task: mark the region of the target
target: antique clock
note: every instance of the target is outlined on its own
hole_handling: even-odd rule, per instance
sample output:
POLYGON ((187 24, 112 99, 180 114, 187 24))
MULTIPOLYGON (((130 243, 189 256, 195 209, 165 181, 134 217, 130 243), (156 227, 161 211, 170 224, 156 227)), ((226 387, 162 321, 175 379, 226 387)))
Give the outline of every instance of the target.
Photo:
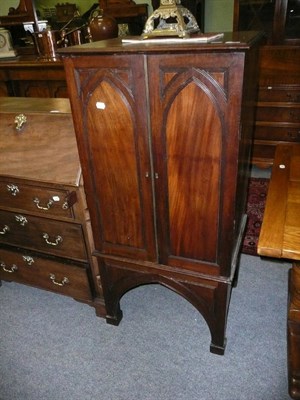
POLYGON ((11 36, 9 31, 4 28, 0 28, 0 58, 3 58, 16 57, 16 53, 14 49, 13 48, 11 36))

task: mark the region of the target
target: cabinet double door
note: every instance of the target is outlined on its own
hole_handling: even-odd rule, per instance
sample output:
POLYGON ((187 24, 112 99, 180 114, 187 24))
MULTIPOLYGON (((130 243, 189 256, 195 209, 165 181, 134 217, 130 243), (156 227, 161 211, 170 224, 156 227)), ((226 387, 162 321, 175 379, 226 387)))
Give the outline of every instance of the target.
POLYGON ((237 194, 239 154, 246 154, 242 148, 240 130, 244 53, 207 53, 197 54, 136 54, 66 57, 65 64, 82 167, 95 244, 95 254, 102 263, 102 281, 110 320, 118 319, 118 300, 128 290, 143 283, 159 282, 174 290, 195 305, 209 324, 213 338, 213 351, 223 353, 225 342, 224 332, 234 264, 233 260, 243 219, 242 207, 236 205, 243 200, 237 194))
POLYGON ((238 142, 237 125, 240 96, 239 87, 228 90, 231 83, 239 81, 241 59, 234 60, 226 55, 168 55, 97 56, 66 61, 75 63, 75 75, 71 83, 78 94, 72 101, 89 207, 91 212, 96 251, 101 254, 135 258, 141 260, 213 274, 230 275, 230 269, 219 260, 230 260, 234 236, 235 179, 233 174, 237 164, 238 142))

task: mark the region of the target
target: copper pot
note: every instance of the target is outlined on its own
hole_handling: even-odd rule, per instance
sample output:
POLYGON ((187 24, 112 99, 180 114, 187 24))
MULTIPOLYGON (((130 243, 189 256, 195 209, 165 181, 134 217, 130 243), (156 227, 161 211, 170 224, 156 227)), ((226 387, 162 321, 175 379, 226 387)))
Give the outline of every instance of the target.
POLYGON ((57 58, 56 51, 58 46, 57 43, 59 42, 60 36, 59 31, 49 30, 45 30, 40 32, 35 32, 33 35, 38 54, 40 58, 45 59, 53 59, 57 58))
POLYGON ((90 37, 91 41, 96 41, 114 38, 118 36, 118 26, 117 21, 113 17, 108 15, 101 9, 95 9, 91 14, 88 25, 90 37))

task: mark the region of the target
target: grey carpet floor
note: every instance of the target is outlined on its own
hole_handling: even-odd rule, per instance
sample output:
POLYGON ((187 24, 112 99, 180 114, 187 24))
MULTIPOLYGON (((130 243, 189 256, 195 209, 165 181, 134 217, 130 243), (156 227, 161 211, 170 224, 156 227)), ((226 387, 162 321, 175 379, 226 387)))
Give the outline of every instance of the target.
POLYGON ((289 399, 287 391, 286 340, 287 277, 289 264, 242 255, 238 286, 233 290, 227 328, 227 346, 224 357, 209 353, 210 336, 208 328, 203 318, 187 301, 160 285, 148 285, 137 288, 124 295, 121 302, 124 317, 118 327, 110 326, 102 319, 96 317, 93 308, 68 298, 17 284, 4 282, 0 290, 0 400, 191 400, 282 400, 289 399))

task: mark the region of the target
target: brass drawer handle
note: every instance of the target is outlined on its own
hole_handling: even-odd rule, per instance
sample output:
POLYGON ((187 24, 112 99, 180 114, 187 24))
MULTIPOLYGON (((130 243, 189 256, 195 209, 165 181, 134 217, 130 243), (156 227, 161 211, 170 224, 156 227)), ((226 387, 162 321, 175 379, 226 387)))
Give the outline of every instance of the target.
POLYGON ((7 190, 13 195, 11 196, 15 196, 19 193, 19 189, 17 185, 12 184, 8 184, 7 186, 7 190))
POLYGON ((64 286, 64 285, 69 283, 69 279, 66 277, 63 278, 61 282, 56 281, 56 279, 55 274, 53 274, 51 273, 49 277, 53 284, 61 287, 64 286))
POLYGON ((5 225, 2 231, 0 231, 0 234, 4 235, 5 234, 8 232, 9 232, 10 229, 8 225, 5 225))
POLYGON ((27 117, 24 114, 20 114, 16 116, 14 121, 16 125, 16 130, 19 131, 21 130, 23 126, 26 122, 27 121, 27 117))
POLYGON ((300 137, 300 130, 296 132, 293 131, 289 132, 288 130, 287 135, 290 139, 299 139, 300 137))
POLYGON ((49 241, 49 235, 47 233, 43 233, 43 238, 48 245, 56 246, 63 241, 63 238, 59 235, 57 235, 54 242, 49 241))
POLYGON ((3 262, 0 263, 2 264, 0 264, 3 270, 4 271, 9 273, 13 273, 17 271, 18 269, 18 268, 14 263, 10 268, 5 266, 7 265, 3 262))
POLYGON ((41 210, 46 210, 46 211, 50 209, 54 202, 52 199, 49 199, 48 204, 47 202, 46 206, 42 206, 40 205, 40 201, 37 197, 35 198, 34 198, 33 202, 35 203, 37 208, 41 210))
POLYGON ((27 218, 21 215, 15 215, 15 218, 16 222, 19 222, 21 226, 25 226, 28 222, 27 218))

